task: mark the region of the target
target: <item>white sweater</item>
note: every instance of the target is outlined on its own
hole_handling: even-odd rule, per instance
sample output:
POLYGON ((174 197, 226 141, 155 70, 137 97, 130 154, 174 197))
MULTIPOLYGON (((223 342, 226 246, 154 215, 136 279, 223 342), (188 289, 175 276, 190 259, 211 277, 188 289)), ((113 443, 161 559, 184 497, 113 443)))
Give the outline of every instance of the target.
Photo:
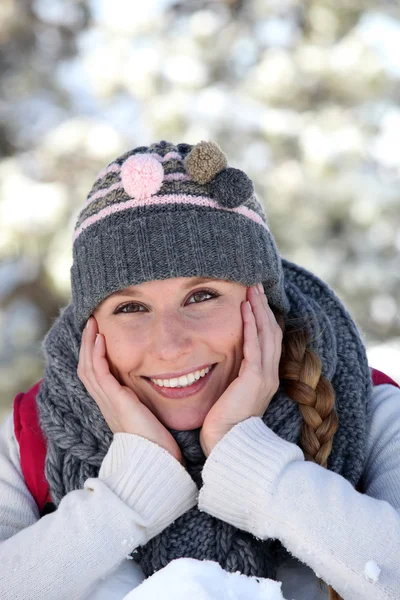
POLYGON ((37 507, 25 484, 20 468, 19 447, 14 434, 12 416, 7 419, 0 432, 0 598, 8 600, 108 600, 121 598, 144 579, 140 567, 126 557, 134 548, 145 543, 198 502, 200 509, 252 533, 259 538, 278 538, 293 555, 293 562, 278 572, 284 597, 290 600, 322 600, 328 597, 326 589, 318 586, 315 573, 334 587, 345 600, 400 600, 400 390, 389 384, 374 388, 372 426, 369 437, 363 484, 366 494, 357 493, 343 477, 304 460, 303 452, 296 446, 279 438, 258 418, 251 418, 235 426, 213 449, 203 469, 204 484, 199 494, 188 473, 171 455, 152 442, 132 434, 116 433, 97 477, 86 480, 84 489, 71 492, 64 497, 57 511, 40 519, 37 507), (364 572, 366 563, 375 560, 382 571, 377 581, 369 581, 364 572))

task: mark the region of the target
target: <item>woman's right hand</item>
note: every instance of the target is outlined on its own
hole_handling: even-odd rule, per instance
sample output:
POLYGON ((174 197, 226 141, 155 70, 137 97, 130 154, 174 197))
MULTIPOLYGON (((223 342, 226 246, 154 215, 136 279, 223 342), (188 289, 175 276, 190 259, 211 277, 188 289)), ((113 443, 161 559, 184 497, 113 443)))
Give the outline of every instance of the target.
POLYGON ((84 385, 88 392, 98 405, 103 416, 113 433, 121 432, 136 434, 145 438, 161 446, 173 455, 177 460, 183 464, 183 459, 181 451, 173 436, 149 409, 142 403, 134 392, 128 387, 120 384, 111 372, 106 355, 106 342, 104 336, 98 333, 98 327, 96 319, 92 315, 88 321, 88 326, 83 330, 77 373, 79 378, 84 385))

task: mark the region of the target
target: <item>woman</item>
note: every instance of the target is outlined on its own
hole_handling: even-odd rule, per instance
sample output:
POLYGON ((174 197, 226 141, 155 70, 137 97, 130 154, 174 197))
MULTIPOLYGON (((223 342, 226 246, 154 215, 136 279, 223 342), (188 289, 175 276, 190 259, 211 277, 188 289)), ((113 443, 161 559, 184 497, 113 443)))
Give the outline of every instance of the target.
POLYGON ((400 596, 400 464, 400 391, 388 384, 373 387, 364 347, 354 322, 331 290, 310 272, 281 259, 250 180, 242 171, 229 167, 225 156, 214 142, 175 145, 163 142, 134 149, 115 160, 98 175, 75 227, 71 275, 72 301, 60 314, 44 341, 46 371, 36 398, 41 428, 46 441, 45 475, 56 511, 42 517, 24 481, 11 417, 3 427, 0 451, 0 563, 0 596, 10 598, 96 598, 114 578, 125 578, 125 592, 179 556, 215 560, 225 569, 283 581, 283 594, 290 598, 397 600, 400 596), (371 576, 368 565, 376 563, 376 574, 371 576))

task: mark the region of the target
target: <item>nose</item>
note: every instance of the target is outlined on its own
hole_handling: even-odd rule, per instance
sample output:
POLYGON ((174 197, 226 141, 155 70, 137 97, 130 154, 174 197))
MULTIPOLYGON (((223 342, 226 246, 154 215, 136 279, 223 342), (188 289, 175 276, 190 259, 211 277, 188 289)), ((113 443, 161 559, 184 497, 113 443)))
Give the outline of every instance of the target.
POLYGON ((181 317, 174 312, 169 311, 162 314, 158 315, 153 324, 152 341, 153 356, 172 365, 182 356, 191 352, 193 343, 192 336, 188 329, 187 325, 181 317))

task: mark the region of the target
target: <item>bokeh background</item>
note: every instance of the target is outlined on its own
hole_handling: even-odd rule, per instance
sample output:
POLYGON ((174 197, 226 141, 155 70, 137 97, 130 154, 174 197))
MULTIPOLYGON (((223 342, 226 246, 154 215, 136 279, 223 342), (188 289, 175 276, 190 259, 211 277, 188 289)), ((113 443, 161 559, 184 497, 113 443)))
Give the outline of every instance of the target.
POLYGON ((26 390, 44 375, 40 342, 62 306, 68 302, 72 228, 79 209, 98 171, 118 154, 135 145, 144 145, 160 139, 191 143, 211 139, 220 143, 233 166, 245 169, 254 180, 282 255, 312 270, 331 285, 353 315, 367 345, 370 363, 400 381, 400 105, 400 9, 398 1, 324 0, 220 0, 124 0, 0 0, 0 421, 8 414, 16 392, 26 390))

